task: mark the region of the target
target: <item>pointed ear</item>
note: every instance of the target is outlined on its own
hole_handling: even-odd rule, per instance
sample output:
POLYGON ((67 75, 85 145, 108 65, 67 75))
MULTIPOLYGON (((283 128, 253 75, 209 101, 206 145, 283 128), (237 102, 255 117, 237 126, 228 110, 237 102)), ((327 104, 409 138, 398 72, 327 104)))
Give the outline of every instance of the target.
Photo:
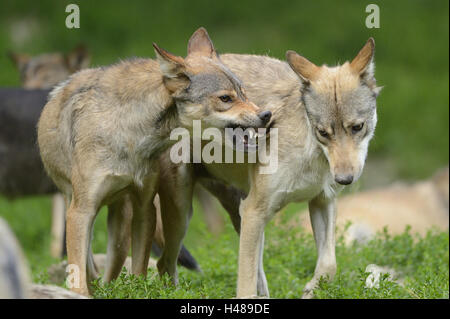
POLYGON ((201 27, 197 29, 191 37, 188 43, 188 55, 195 54, 203 55, 211 58, 216 56, 216 52, 212 42, 205 28, 201 27))
POLYGON ((375 42, 373 38, 369 38, 367 42, 350 64, 350 66, 353 72, 360 75, 361 77, 365 77, 369 78, 374 76, 374 62, 373 62, 375 46, 375 42))
POLYGON ((296 53, 295 51, 290 50, 286 52, 286 57, 287 61, 296 74, 298 75, 304 84, 308 84, 316 78, 321 67, 319 67, 305 58, 296 53))
POLYGON ((153 46, 155 50, 156 56, 160 66, 162 72, 165 77, 172 78, 176 77, 181 74, 185 71, 185 66, 184 59, 180 57, 174 55, 163 49, 159 47, 153 42, 153 46))
POLYGON ((87 49, 84 45, 78 45, 78 46, 65 56, 66 62, 68 67, 71 72, 75 72, 88 67, 90 63, 91 57, 87 49))
POLYGON ((154 43, 153 44, 157 59, 159 63, 160 69, 163 75, 165 87, 171 92, 176 92, 181 90, 185 88, 189 85, 190 81, 186 72, 185 62, 183 58, 176 56, 159 47, 154 43))
POLYGON ((30 57, 28 54, 24 54, 16 53, 10 51, 9 53, 8 51, 8 55, 11 60, 16 66, 20 71, 29 61, 30 59, 30 57))

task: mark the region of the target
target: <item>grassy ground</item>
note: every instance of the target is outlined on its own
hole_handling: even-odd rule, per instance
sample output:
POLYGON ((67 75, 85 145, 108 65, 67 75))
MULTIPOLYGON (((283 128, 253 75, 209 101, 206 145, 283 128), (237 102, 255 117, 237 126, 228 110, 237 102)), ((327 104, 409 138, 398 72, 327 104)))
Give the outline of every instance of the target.
MULTIPOLYGON (((402 236, 392 237, 386 234, 381 234, 367 245, 346 247, 341 239, 338 240, 337 250, 338 270, 336 278, 332 283, 323 282, 316 292, 317 298, 449 298, 449 232, 431 232, 424 238, 417 238, 406 231, 402 236), (367 275, 363 272, 368 264, 392 267, 399 273, 404 285, 397 284, 383 279, 378 289, 365 289, 365 282, 367 275)), ((196 205, 195 212, 185 243, 200 264, 204 273, 195 273, 181 268, 179 276, 180 282, 178 287, 172 287, 168 282, 168 278, 160 279, 155 270, 151 271, 146 279, 136 277, 122 273, 119 279, 106 286, 98 285, 95 294, 95 298, 232 298, 235 294, 237 267, 238 239, 228 220, 223 233, 215 237, 208 232, 196 205)), ((297 298, 301 295, 303 287, 312 276, 316 259, 315 245, 312 236, 298 229, 290 228, 288 221, 297 216, 296 212, 304 206, 296 204, 288 206, 282 213, 282 217, 276 223, 272 222, 267 228, 266 236, 265 259, 264 263, 272 298, 297 298)), ((34 198, 9 201, 0 197, 0 213, 11 225, 23 247, 30 264, 35 282, 48 283, 47 267, 59 261, 49 256, 50 199, 46 198, 34 198)), ((94 240, 94 252, 103 253, 106 249, 106 213, 102 210, 96 222, 94 240)))

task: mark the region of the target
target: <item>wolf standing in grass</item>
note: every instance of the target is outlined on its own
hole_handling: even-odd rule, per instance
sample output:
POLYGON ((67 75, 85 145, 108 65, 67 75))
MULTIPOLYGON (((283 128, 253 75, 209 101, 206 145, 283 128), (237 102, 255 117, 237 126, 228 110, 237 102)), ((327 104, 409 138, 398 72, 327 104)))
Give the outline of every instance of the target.
POLYGON ((199 28, 189 41, 186 59, 170 54, 154 44, 157 60, 139 59, 124 61, 106 68, 88 69, 77 73, 55 89, 43 111, 38 126, 38 143, 45 168, 65 197, 69 209, 67 213, 67 242, 68 262, 79 267, 80 282, 72 287, 74 291, 89 295, 89 282, 97 276, 90 247, 94 220, 102 205, 108 205, 108 232, 107 263, 104 280, 109 281, 119 274, 129 249, 129 230, 131 226, 132 270, 134 274, 146 274, 151 243, 155 227, 155 210, 151 203, 157 189, 159 171, 157 163, 158 155, 172 143, 169 139, 170 131, 180 125, 191 129, 193 120, 202 120, 203 127, 214 127, 224 128, 229 126, 256 127, 264 126, 270 118, 265 111, 261 116, 257 106, 247 100, 241 89, 240 82, 220 61, 205 29, 199 28))
MULTIPOLYGON (((225 54, 220 57, 228 67, 242 79, 248 96, 263 109, 271 111, 273 115, 268 126, 278 130, 278 168, 273 174, 260 174, 261 163, 245 165, 226 165, 218 163, 202 163, 202 168, 195 167, 193 177, 225 204, 235 227, 240 233, 239 265, 237 297, 270 296, 263 268, 264 227, 276 213, 290 202, 308 201, 310 216, 318 253, 318 258, 314 275, 304 290, 304 298, 311 297, 321 277, 334 277, 336 270, 335 245, 336 194, 343 185, 351 184, 359 178, 363 169, 370 140, 373 136, 377 120, 376 109, 376 98, 380 90, 376 85, 373 60, 375 44, 372 37, 352 61, 336 67, 318 66, 293 51, 287 51, 288 64, 265 56, 225 54), (233 196, 233 192, 223 192, 224 187, 238 190, 245 196, 233 196)), ((173 221, 170 225, 183 219, 174 217, 189 212, 189 207, 180 207, 180 203, 190 203, 180 186, 184 188, 192 182, 182 177, 172 177, 161 182, 160 196, 163 221, 163 226, 167 227, 164 219, 173 221)), ((176 258, 161 260, 171 265, 160 265, 166 269, 175 269, 176 258)), ((163 175, 174 175, 177 170, 161 165, 163 175)), ((272 136, 268 133, 269 143, 272 136)))

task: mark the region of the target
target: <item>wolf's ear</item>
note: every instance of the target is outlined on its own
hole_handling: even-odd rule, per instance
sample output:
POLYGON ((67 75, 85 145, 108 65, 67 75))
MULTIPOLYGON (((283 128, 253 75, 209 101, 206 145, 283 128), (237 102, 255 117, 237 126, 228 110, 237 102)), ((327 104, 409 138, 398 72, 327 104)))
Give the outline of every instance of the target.
POLYGON ((364 78, 374 78, 374 61, 375 42, 373 38, 369 38, 367 42, 350 64, 351 69, 357 74, 364 78))
POLYGON ((366 83, 377 97, 383 87, 377 87, 375 77, 375 65, 374 60, 375 42, 373 38, 369 38, 367 42, 350 64, 350 67, 355 74, 359 75, 362 81, 366 83))
POLYGON ((65 56, 66 62, 68 67, 71 72, 75 72, 88 67, 90 63, 91 57, 87 49, 84 45, 79 45, 76 47, 69 53, 65 56))
POLYGON ((20 71, 29 61, 30 59, 30 57, 28 54, 24 54, 16 53, 10 51, 9 53, 8 51, 8 56, 20 71))
POLYGON ((164 83, 168 90, 172 92, 176 92, 185 88, 189 85, 190 81, 187 75, 185 63, 183 58, 174 55, 159 47, 153 42, 153 45, 160 68, 164 78, 164 83))
POLYGON ((196 30, 189 40, 188 45, 188 55, 195 54, 203 55, 211 58, 216 56, 216 52, 213 44, 205 28, 201 27, 196 30))
POLYGON ((298 75, 304 84, 308 84, 316 78, 321 67, 319 67, 294 51, 290 50, 286 52, 286 57, 287 61, 296 74, 298 75))

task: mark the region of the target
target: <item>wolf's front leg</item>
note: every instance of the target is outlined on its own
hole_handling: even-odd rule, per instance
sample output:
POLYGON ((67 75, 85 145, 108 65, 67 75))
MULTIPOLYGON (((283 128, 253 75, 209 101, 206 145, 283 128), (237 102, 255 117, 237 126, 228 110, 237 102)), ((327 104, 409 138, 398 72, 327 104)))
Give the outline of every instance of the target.
MULTIPOLYGON (((240 207, 240 203, 246 196, 246 194, 232 186, 224 184, 220 181, 208 178, 203 178, 198 181, 218 199, 229 215, 236 232, 240 235, 241 224, 240 207)), ((257 291, 258 296, 269 297, 269 293, 266 278, 263 267, 263 257, 264 239, 263 237, 259 254, 260 254, 258 270, 257 291)))
POLYGON ((264 234, 264 230, 265 226, 274 213, 265 208, 262 201, 258 201, 256 196, 252 196, 251 192, 248 197, 241 203, 240 211, 241 217, 241 225, 239 255, 239 268, 238 275, 237 298, 252 298, 256 296, 259 288, 267 291, 267 284, 265 278, 261 278, 260 283, 258 287, 258 278, 263 272, 262 265, 262 261, 264 234))
POLYGON ((263 232, 262 243, 260 247, 259 264, 258 271, 257 290, 258 296, 269 298, 270 297, 268 287, 267 281, 264 270, 263 263, 264 240, 264 234, 263 232))
POLYGON ((310 217, 318 254, 318 258, 313 278, 305 286, 302 298, 313 298, 313 291, 317 286, 321 277, 322 277, 332 280, 336 272, 335 241, 336 209, 335 198, 327 198, 322 194, 321 194, 309 202, 310 217))

